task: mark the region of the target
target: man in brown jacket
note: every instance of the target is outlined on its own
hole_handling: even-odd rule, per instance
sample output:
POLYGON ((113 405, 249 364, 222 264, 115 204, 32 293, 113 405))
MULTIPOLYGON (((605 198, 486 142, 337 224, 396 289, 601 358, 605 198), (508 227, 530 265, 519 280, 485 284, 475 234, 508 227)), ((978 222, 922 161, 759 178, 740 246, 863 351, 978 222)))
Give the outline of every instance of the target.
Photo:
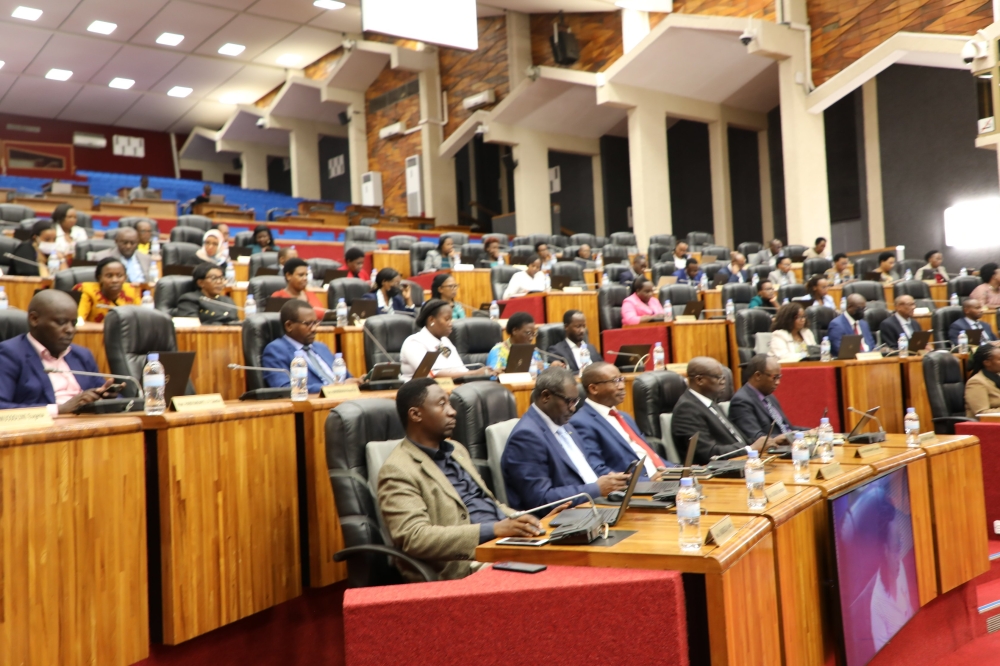
MULTIPOLYGON (((448 396, 431 377, 409 381, 396 393, 397 410, 407 435, 388 457, 380 470, 378 482, 378 499, 383 518, 391 534, 395 546, 413 557, 424 561, 438 572, 442 580, 462 578, 479 569, 483 563, 473 562, 475 549, 478 545, 499 537, 536 537, 543 532, 537 519, 531 515, 509 518, 513 511, 497 501, 475 469, 468 451, 459 443, 448 439, 456 424, 456 413, 450 404, 448 396)), ((403 568, 403 575, 409 580, 418 580, 413 573, 403 568)))

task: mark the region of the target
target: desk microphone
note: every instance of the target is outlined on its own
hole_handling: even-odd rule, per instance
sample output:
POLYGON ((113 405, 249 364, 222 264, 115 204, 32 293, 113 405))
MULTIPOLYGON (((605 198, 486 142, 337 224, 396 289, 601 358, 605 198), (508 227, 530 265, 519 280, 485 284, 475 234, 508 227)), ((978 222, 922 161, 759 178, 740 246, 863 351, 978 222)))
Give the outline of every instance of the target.
POLYGON ((109 373, 93 372, 73 370, 63 370, 48 368, 44 371, 49 374, 71 374, 79 376, 102 377, 109 377, 124 380, 133 384, 137 389, 139 398, 144 400, 145 396, 144 391, 140 383, 134 377, 125 375, 120 375, 109 373))
POLYGON ((569 365, 567 359, 559 355, 548 352, 536 346, 535 351, 544 357, 553 359, 561 361, 568 366, 569 365))
POLYGON ((545 504, 539 506, 531 509, 518 511, 513 513, 508 516, 510 518, 518 518, 525 515, 534 513, 541 510, 549 508, 553 508, 579 498, 585 498, 590 501, 592 511, 594 518, 601 522, 600 514, 598 514, 594 500, 588 493, 583 492, 545 504))
POLYGON ((227 367, 231 370, 255 370, 271 372, 277 372, 285 374, 291 377, 289 369, 255 366, 242 365, 234 363, 230 363, 227 367))
POLYGON ((379 342, 372 333, 368 330, 366 326, 362 326, 362 329, 365 335, 369 337, 378 348, 385 356, 387 363, 393 363, 392 358, 382 345, 379 342))
POLYGON ((872 444, 886 441, 886 434, 880 420, 874 415, 881 407, 876 407, 868 412, 863 412, 854 408, 853 406, 848 406, 848 411, 861 415, 862 419, 854 428, 859 428, 869 419, 874 419, 880 430, 876 433, 860 433, 853 435, 849 435, 848 442, 853 443, 872 444))
POLYGON ((738 448, 724 454, 715 455, 710 458, 710 461, 722 461, 748 454, 752 447, 748 446, 738 448))
POLYGON ((629 358, 629 360, 638 356, 638 360, 633 368, 633 373, 638 373, 640 365, 643 365, 650 355, 649 353, 639 356, 633 353, 624 353, 616 351, 607 351, 604 355, 624 356, 629 358))
POLYGON ((20 257, 8 252, 4 253, 4 257, 23 263, 37 267, 42 267, 47 265, 36 261, 30 260, 20 257))

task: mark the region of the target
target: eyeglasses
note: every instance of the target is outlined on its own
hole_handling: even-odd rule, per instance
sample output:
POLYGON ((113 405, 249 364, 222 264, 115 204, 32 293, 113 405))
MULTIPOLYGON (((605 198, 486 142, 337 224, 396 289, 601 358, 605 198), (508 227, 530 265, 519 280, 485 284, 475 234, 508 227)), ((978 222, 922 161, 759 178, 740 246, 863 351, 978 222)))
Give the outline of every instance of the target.
POLYGON ((309 328, 317 328, 321 322, 318 319, 307 322, 296 320, 289 320, 297 324, 303 325, 309 328))
POLYGON ((570 410, 574 409, 579 402, 579 398, 570 398, 550 390, 549 392, 554 396, 562 399, 570 410))
POLYGON ((694 375, 691 377, 703 377, 711 379, 717 382, 721 382, 725 380, 725 376, 723 375, 702 374, 704 375, 694 375))
POLYGON ((621 385, 625 383, 626 379, 624 376, 619 375, 619 376, 610 379, 599 381, 589 383, 595 385, 606 383, 613 383, 617 385, 621 385))
POLYGON ((456 289, 458 288, 458 284, 444 284, 439 287, 440 290, 451 289, 456 289))
POLYGON ((222 275, 209 275, 203 278, 212 282, 223 282, 224 280, 224 276, 222 275))
POLYGON ((774 381, 779 381, 783 378, 781 373, 773 374, 773 375, 765 372, 761 373, 761 374, 769 378, 774 381))

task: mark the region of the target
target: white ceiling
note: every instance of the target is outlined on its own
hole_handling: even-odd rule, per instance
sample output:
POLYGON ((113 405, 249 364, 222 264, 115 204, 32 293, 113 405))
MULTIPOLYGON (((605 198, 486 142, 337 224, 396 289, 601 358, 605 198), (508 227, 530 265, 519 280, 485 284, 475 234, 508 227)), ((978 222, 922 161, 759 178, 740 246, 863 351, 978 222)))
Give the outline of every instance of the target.
POLYGON ((535 131, 589 138, 599 138, 618 126, 627 115, 624 109, 608 105, 598 106, 594 86, 549 79, 543 77, 521 90, 519 94, 510 96, 495 111, 492 119, 500 123, 519 126, 535 131), (567 113, 567 109, 572 109, 573 113, 567 113))

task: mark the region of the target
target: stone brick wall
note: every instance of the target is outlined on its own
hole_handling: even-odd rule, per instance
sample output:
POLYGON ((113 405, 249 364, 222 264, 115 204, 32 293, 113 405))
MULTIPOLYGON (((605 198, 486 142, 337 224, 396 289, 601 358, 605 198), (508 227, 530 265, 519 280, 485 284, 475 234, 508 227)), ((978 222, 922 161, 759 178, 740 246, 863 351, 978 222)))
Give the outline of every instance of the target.
MULTIPOLYGON (((576 36, 580 46, 580 59, 568 68, 572 69, 593 72, 603 71, 623 54, 621 14, 617 11, 593 13, 574 13, 564 14, 564 20, 576 36)), ((559 19, 558 14, 532 14, 530 20, 532 59, 535 66, 557 66, 553 59, 550 41, 553 31, 552 24, 559 19)))
POLYGON ((971 35, 992 22, 992 3, 981 0, 810 0, 808 4, 809 18, 812 31, 813 81, 818 86, 899 31, 971 35))
POLYGON ((406 215, 405 158, 421 153, 421 132, 385 140, 379 139, 379 130, 396 122, 405 121, 408 129, 417 126, 420 120, 420 110, 419 95, 413 95, 376 112, 370 112, 370 103, 372 99, 418 78, 416 73, 385 68, 365 93, 366 105, 366 124, 368 148, 368 170, 382 172, 384 208, 388 215, 406 215))
MULTIPOLYGON (((475 52, 446 48, 440 48, 439 55, 442 88, 448 93, 449 122, 443 130, 446 139, 473 113, 462 108, 462 99, 487 90, 494 90, 497 104, 510 93, 508 69, 506 20, 504 16, 478 18, 479 49, 475 52)), ((484 110, 494 108, 488 105, 484 110)))

